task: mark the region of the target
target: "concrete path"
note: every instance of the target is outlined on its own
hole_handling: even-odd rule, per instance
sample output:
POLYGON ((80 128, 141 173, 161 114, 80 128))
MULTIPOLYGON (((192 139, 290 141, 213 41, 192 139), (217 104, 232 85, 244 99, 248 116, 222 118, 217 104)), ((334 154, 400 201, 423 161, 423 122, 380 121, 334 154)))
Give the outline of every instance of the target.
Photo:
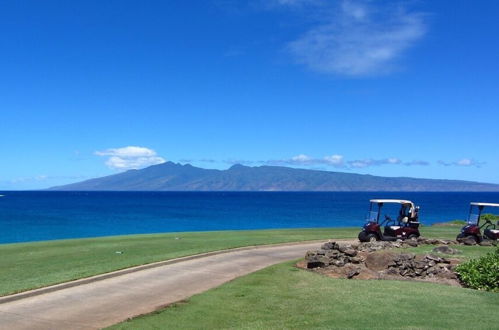
POLYGON ((320 243, 312 242, 289 245, 266 246, 235 250, 213 255, 209 255, 177 262, 146 269, 140 269, 136 271, 75 286, 58 288, 54 291, 31 296, 11 297, 0 298, 0 329, 97 329, 108 326, 138 315, 151 312, 167 305, 218 286, 235 278, 258 270, 273 264, 303 257, 307 250, 319 248, 320 243))

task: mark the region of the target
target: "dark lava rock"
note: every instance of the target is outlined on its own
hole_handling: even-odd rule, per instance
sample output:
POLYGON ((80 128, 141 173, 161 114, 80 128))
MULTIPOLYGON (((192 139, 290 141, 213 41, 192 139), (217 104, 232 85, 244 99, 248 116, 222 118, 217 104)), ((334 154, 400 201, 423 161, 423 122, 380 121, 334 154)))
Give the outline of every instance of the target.
POLYGON ((347 272, 347 278, 350 279, 359 274, 360 274, 360 270, 359 268, 355 268, 347 272))
POLYGON ((416 240, 410 239, 412 240, 409 240, 405 243, 408 243, 406 244, 412 247, 416 247, 418 246, 418 242, 416 240))
POLYGON ((352 263, 357 264, 361 263, 364 260, 361 257, 357 256, 353 257, 352 256, 351 261, 352 263))
POLYGON ((342 252, 344 253, 348 256, 353 257, 357 255, 357 251, 353 249, 347 249, 342 252))
POLYGON ((324 243, 321 247, 322 250, 333 250, 337 248, 337 243, 333 242, 328 242, 324 243))
POLYGON ((474 237, 470 236, 468 236, 464 238, 459 238, 458 240, 461 244, 468 245, 476 245, 476 241, 474 237))
POLYGON ((436 247, 432 250, 432 252, 446 254, 454 255, 455 254, 459 254, 462 252, 458 250, 445 245, 446 246, 442 246, 436 247))

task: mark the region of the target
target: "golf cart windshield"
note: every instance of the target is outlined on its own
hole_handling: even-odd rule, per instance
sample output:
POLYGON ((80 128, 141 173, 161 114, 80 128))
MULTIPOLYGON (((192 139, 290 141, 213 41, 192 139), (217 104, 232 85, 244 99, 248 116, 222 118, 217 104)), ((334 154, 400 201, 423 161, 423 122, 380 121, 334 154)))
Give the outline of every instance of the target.
POLYGON ((476 225, 478 223, 479 215, 474 213, 470 213, 467 223, 469 224, 473 224, 476 225))
POLYGON ((369 211, 366 216, 366 222, 377 222, 378 216, 378 212, 376 211, 369 211))

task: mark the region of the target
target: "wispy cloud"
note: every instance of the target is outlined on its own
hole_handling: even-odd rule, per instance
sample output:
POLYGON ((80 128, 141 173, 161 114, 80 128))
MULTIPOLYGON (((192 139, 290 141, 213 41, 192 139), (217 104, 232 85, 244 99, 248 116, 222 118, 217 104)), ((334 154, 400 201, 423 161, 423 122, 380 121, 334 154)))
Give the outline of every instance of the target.
POLYGON ((66 175, 68 176, 60 175, 55 176, 53 175, 49 175, 41 174, 43 175, 28 176, 18 177, 7 180, 0 180, 0 184, 6 185, 10 185, 14 186, 16 185, 36 183, 57 180, 81 180, 89 178, 89 176, 81 175, 66 175))
POLYGON ((116 170, 121 170, 138 169, 157 164, 163 163, 167 160, 158 156, 154 150, 145 147, 131 146, 119 148, 112 148, 102 151, 96 151, 95 155, 109 157, 105 163, 109 168, 116 170))
POLYGON ((480 167, 486 163, 484 162, 476 161, 476 160, 469 158, 465 158, 455 161, 446 161, 440 160, 437 162, 441 165, 446 166, 453 166, 472 167, 480 167))
POLYGON ((355 169, 371 167, 375 166, 392 165, 417 166, 427 166, 431 163, 422 160, 402 161, 401 159, 394 157, 379 159, 372 159, 372 158, 357 160, 345 160, 344 155, 335 154, 318 158, 312 157, 304 154, 300 154, 293 157, 286 159, 260 161, 260 163, 271 165, 280 165, 303 166, 311 166, 324 165, 330 167, 349 169, 355 169))
POLYGON ((387 159, 382 159, 378 160, 374 159, 354 160, 348 162, 349 166, 353 168, 362 168, 374 166, 387 165, 397 165, 402 163, 401 159, 395 158, 385 158, 387 159))
POLYGON ((335 154, 334 155, 326 156, 322 158, 315 158, 304 154, 300 154, 287 159, 280 159, 263 161, 259 162, 267 165, 283 165, 306 166, 325 165, 338 168, 345 167, 344 156, 335 154))
MULTIPOLYGON (((329 10, 322 11, 329 14, 319 15, 321 21, 295 40, 289 43, 288 48, 298 62, 303 64, 315 71, 323 73, 348 76, 365 76, 388 73, 396 68, 396 61, 426 33, 427 27, 424 14, 419 12, 411 12, 407 6, 403 3, 376 5, 373 1, 361 0, 344 0, 338 5, 336 1, 329 10)), ((284 5, 313 3, 309 1, 289 0, 279 0, 280 5, 284 5)))
POLYGON ((410 166, 428 166, 431 164, 427 161, 421 160, 411 160, 413 161, 404 162, 403 165, 410 166))
MULTIPOLYGON (((415 159, 408 161, 395 157, 382 158, 346 159, 343 155, 337 154, 333 154, 320 157, 315 157, 302 153, 288 158, 264 160, 226 159, 222 161, 214 159, 208 159, 206 158, 194 160, 181 160, 181 162, 201 162, 210 163, 241 164, 250 166, 269 165, 308 167, 334 168, 351 169, 351 170, 382 166, 429 166, 433 164, 430 161, 415 159)), ((479 167, 486 163, 469 158, 464 158, 456 161, 444 161, 440 160, 436 163, 443 166, 479 167)))

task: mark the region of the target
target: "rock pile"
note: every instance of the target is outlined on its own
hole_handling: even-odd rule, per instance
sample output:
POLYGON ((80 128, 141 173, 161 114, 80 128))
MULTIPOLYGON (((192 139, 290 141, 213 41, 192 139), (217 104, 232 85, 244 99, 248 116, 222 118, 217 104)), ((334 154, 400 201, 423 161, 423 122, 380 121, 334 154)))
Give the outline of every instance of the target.
POLYGON ((498 245, 498 241, 496 240, 482 239, 478 244, 476 240, 473 236, 465 236, 467 237, 458 238, 457 241, 459 244, 468 245, 478 245, 476 244, 483 246, 492 246, 492 245, 496 246, 498 245))
POLYGON ((400 240, 394 241, 380 241, 372 242, 360 243, 358 247, 359 251, 366 251, 371 252, 384 249, 395 248, 416 247, 420 245, 443 245, 458 244, 458 242, 453 240, 431 239, 426 238, 422 237, 418 237, 417 239, 400 240))
MULTIPOLYGON (((412 246, 405 242, 384 242, 380 241, 355 244, 340 244, 331 241, 322 245, 320 250, 308 251, 305 257, 306 267, 310 269, 312 268, 325 269, 342 274, 348 278, 352 278, 364 272, 371 277, 380 278, 392 276, 397 276, 411 278, 419 278, 423 279, 427 278, 436 277, 448 279, 457 279, 453 270, 454 266, 450 260, 432 254, 428 254, 420 256, 410 253, 404 253, 398 254, 388 251, 379 251, 385 249, 412 246)), ((460 252, 445 245, 438 248, 440 252, 460 252)), ((416 243, 418 240, 411 240, 416 243)))
POLYGON ((307 262, 307 268, 326 267, 331 265, 341 267, 348 263, 352 263, 357 264, 363 261, 361 257, 357 256, 358 252, 357 250, 358 246, 356 245, 340 245, 335 242, 328 242, 323 244, 320 250, 312 251, 307 251, 305 258, 307 262))
POLYGON ((435 247, 432 251, 436 253, 448 254, 449 255, 461 254, 462 252, 459 250, 452 248, 448 246, 437 246, 439 247, 435 247))
POLYGON ((430 254, 419 256, 409 253, 397 254, 388 265, 387 274, 413 278, 416 277, 424 278, 429 277, 440 277, 444 278, 455 279, 456 275, 453 271, 453 266, 450 260, 430 254))

